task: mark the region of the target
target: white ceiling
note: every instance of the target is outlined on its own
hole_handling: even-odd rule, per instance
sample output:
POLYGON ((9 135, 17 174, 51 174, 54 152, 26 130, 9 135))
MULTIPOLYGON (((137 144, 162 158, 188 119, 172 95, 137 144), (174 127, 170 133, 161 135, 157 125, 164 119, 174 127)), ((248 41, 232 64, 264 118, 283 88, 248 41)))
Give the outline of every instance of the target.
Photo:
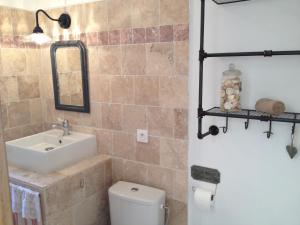
POLYGON ((41 8, 44 9, 49 9, 51 8, 62 7, 66 5, 64 4, 71 5, 84 3, 98 1, 103 1, 101 0, 0 0, 0 6, 5 6, 27 10, 34 11, 41 8))

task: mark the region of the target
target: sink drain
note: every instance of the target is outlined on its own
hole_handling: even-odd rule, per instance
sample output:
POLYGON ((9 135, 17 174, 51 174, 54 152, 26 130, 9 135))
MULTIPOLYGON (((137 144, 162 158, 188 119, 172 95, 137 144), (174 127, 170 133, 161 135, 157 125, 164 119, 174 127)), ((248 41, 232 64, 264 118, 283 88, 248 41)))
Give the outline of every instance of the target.
POLYGON ((45 151, 50 151, 56 148, 53 147, 47 147, 46 146, 45 151))

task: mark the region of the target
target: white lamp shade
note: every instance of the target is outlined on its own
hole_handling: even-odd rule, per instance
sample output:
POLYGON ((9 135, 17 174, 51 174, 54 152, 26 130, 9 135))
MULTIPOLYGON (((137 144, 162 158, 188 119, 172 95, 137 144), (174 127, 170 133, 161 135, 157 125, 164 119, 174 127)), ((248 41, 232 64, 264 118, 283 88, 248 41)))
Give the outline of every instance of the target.
POLYGON ((25 42, 31 42, 41 45, 46 44, 51 42, 52 40, 49 36, 43 33, 33 33, 25 37, 25 42))

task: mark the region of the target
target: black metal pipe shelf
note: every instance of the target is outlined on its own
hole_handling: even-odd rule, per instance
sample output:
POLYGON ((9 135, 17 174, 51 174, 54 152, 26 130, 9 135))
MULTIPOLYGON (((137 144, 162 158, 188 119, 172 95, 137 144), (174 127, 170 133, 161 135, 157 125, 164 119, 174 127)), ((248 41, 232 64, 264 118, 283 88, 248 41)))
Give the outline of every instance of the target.
POLYGON ((230 118, 237 118, 241 119, 254 120, 265 121, 265 122, 269 121, 280 122, 291 123, 295 124, 296 123, 300 123, 300 113, 298 113, 286 112, 278 116, 271 116, 267 114, 261 113, 254 110, 246 109, 242 109, 241 111, 237 112, 227 112, 221 111, 220 107, 214 107, 208 110, 204 111, 203 110, 203 115, 208 116, 212 116, 230 118))
POLYGON ((298 55, 300 55, 300 50, 286 51, 278 51, 267 50, 263 51, 247 52, 238 52, 220 53, 205 53, 201 56, 204 58, 217 57, 241 57, 246 56, 244 57, 255 56, 262 56, 266 57, 279 56, 298 55))
MULTIPOLYGON (((300 123, 300 113, 291 113, 287 112, 282 114, 279 116, 272 116, 257 112, 254 110, 244 109, 239 112, 223 112, 217 107, 207 110, 203 110, 203 88, 204 62, 206 58, 221 57, 236 57, 259 56, 267 57, 278 56, 291 56, 300 55, 300 50, 277 51, 269 50, 259 51, 243 52, 207 53, 204 48, 205 18, 205 4, 206 0, 201 0, 201 9, 200 32, 200 39, 199 62, 199 79, 198 120, 198 138, 201 139, 209 135, 218 135, 219 131, 218 127, 214 125, 210 126, 208 132, 203 132, 202 127, 202 123, 203 117, 207 116, 211 116, 226 117, 226 127, 223 127, 223 132, 226 133, 228 128, 228 118, 235 118, 246 119, 245 126, 246 130, 248 128, 249 120, 256 120, 269 122, 269 131, 266 132, 268 138, 270 138, 272 129, 272 122, 278 122, 293 123, 293 130, 295 129, 295 125, 300 123)), ((249 0, 212 0, 218 4, 225 4, 247 1, 249 0)))

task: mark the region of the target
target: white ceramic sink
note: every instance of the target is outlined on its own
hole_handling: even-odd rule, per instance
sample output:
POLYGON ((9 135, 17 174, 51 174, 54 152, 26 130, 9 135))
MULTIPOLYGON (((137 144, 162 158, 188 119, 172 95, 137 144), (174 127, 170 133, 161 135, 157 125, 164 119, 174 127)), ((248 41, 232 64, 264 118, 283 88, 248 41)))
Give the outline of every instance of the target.
POLYGON ((42 173, 48 173, 59 170, 91 156, 95 155, 97 152, 97 147, 95 135, 86 134, 74 132, 67 136, 62 137, 62 131, 54 129, 26 137, 6 142, 7 158, 10 165, 42 173))

